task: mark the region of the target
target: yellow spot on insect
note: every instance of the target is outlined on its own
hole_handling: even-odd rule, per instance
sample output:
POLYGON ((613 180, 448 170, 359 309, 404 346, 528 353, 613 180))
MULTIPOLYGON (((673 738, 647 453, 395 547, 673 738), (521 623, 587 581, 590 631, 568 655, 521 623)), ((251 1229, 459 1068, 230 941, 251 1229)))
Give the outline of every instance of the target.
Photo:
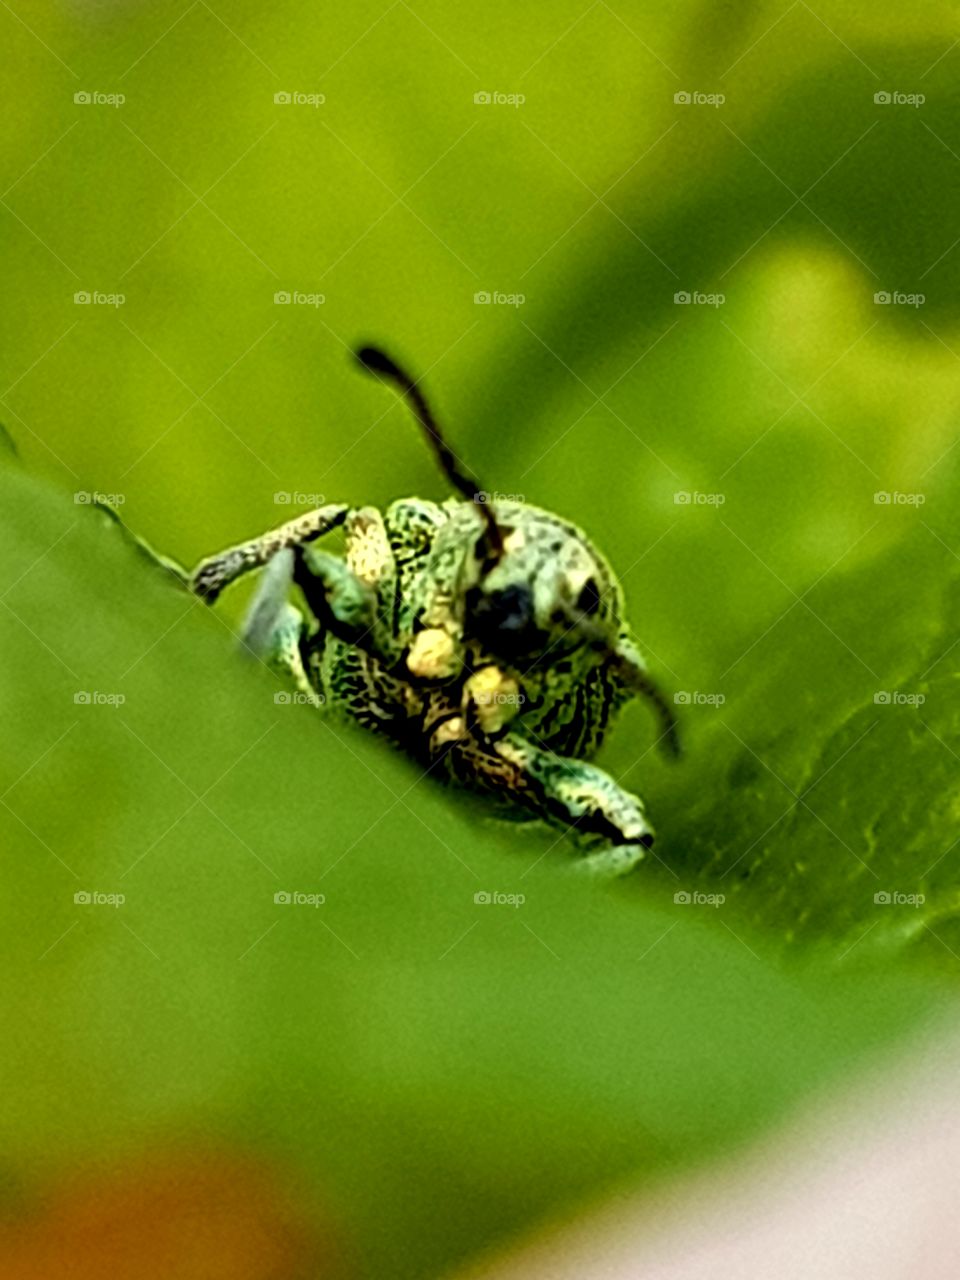
POLYGON ((472 702, 477 722, 486 734, 497 732, 516 717, 523 702, 519 684, 512 676, 505 675, 497 666, 492 665, 483 668, 472 675, 465 683, 463 693, 463 704, 465 711, 472 702))
POLYGON ((496 744, 496 750, 498 755, 507 762, 516 766, 522 768, 525 763, 525 757, 523 751, 519 749, 506 738, 496 744))
POLYGON ((356 576, 369 586, 377 587, 391 561, 391 555, 381 519, 374 509, 364 508, 356 512, 348 523, 348 538, 347 563, 356 576))
POLYGON ((463 739, 466 735, 466 728, 463 718, 458 715, 443 722, 436 730, 434 734, 434 741, 437 746, 463 739))
POLYGON ((375 586, 382 575, 384 564, 377 547, 368 543, 357 548, 351 557, 353 570, 362 581, 371 586, 375 586))
POLYGON ((459 666, 454 638, 443 628, 429 628, 418 633, 410 647, 407 659, 408 670, 414 675, 424 679, 440 679, 447 678, 455 674, 459 666))

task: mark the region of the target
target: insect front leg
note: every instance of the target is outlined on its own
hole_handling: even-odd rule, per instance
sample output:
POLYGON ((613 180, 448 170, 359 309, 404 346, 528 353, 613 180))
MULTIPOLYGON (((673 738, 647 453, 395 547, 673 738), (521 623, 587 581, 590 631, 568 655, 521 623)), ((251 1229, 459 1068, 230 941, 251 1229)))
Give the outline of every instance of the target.
POLYGON ((347 505, 333 503, 293 519, 275 529, 204 560, 191 573, 189 582, 190 590, 212 605, 223 590, 246 572, 266 566, 277 553, 285 548, 296 548, 312 542, 343 523, 348 513, 347 505))
POLYGON ((288 547, 277 554, 267 566, 247 613, 241 637, 244 648, 276 672, 289 678, 298 690, 312 700, 316 696, 305 669, 301 646, 305 633, 305 625, 302 613, 288 602, 288 596, 294 574, 294 551, 288 547))
POLYGON ((622 789, 606 772, 584 761, 561 757, 527 740, 520 733, 510 733, 495 743, 481 743, 470 737, 449 741, 449 729, 437 745, 446 752, 450 770, 459 780, 475 788, 496 792, 593 844, 600 843, 617 848, 613 862, 616 870, 627 872, 644 856, 644 851, 653 844, 654 834, 640 798, 622 789))
POLYGON ((245 620, 241 638, 245 650, 291 681, 299 692, 312 702, 320 704, 323 700, 314 689, 305 669, 301 644, 305 634, 305 625, 302 613, 289 603, 287 597, 293 580, 294 551, 287 547, 273 558, 263 574, 245 620))
POLYGON ((323 705, 324 697, 313 685, 305 667, 301 643, 306 634, 304 619, 300 611, 290 604, 286 604, 269 637, 262 659, 273 670, 289 679, 305 700, 317 706, 323 705))
POLYGON ((372 506, 349 511, 345 525, 346 552, 344 560, 312 547, 298 548, 294 576, 313 614, 342 640, 367 652, 385 666, 393 666, 403 650, 393 630, 397 578, 395 562, 382 514, 372 506))
POLYGON ((399 588, 398 569, 384 514, 375 507, 369 506, 350 511, 345 526, 345 559, 348 568, 371 594, 374 606, 370 635, 363 638, 364 643, 384 665, 393 666, 400 658, 404 646, 398 637, 396 615, 399 604, 399 588))
POLYGON ((375 590, 355 574, 343 560, 334 555, 311 548, 297 548, 293 577, 313 614, 340 638, 359 647, 373 648, 377 622, 377 596, 375 590))

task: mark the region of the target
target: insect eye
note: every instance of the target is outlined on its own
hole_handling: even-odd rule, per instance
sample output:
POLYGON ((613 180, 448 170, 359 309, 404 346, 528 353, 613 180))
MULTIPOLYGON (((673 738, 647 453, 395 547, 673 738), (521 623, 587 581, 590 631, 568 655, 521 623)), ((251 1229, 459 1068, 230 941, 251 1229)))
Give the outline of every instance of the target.
POLYGON ((589 578, 579 593, 576 603, 577 610, 586 615, 592 615, 599 609, 601 601, 599 590, 595 579, 589 578))

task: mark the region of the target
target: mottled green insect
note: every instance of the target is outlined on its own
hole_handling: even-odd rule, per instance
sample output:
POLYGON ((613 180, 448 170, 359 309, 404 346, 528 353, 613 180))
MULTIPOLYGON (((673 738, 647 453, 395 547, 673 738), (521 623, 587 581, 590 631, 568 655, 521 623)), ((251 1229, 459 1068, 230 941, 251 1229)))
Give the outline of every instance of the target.
POLYGON ((369 347, 357 353, 362 366, 399 388, 416 414, 450 483, 467 500, 397 500, 385 510, 332 503, 202 561, 187 579, 188 587, 211 605, 225 588, 250 570, 264 570, 245 625, 243 641, 307 697, 389 737, 433 772, 572 831, 605 867, 627 872, 640 860, 654 838, 642 801, 588 761, 599 746, 613 714, 636 693, 649 699, 661 718, 663 740, 675 752, 678 740, 671 710, 651 681, 623 620, 623 594, 607 562, 577 527, 548 512, 516 501, 493 499, 457 464, 416 384, 381 352, 369 347), (314 545, 340 526, 346 538, 342 559, 314 545))

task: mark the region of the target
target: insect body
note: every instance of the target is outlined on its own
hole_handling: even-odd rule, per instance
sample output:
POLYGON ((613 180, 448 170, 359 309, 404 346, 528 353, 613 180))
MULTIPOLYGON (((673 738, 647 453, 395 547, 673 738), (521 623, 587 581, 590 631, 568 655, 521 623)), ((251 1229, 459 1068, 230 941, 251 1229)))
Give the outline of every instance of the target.
POLYGON ((636 693, 650 699, 660 715, 666 743, 676 748, 675 726, 669 708, 651 681, 624 624, 622 592, 607 563, 578 528, 550 513, 516 501, 490 501, 449 450, 418 388, 386 355, 367 347, 357 356, 367 369, 395 385, 410 402, 450 482, 464 496, 438 504, 414 499, 396 501, 385 511, 332 503, 201 562, 188 579, 189 588, 210 603, 246 571, 264 569, 245 627, 245 642, 310 698, 386 735, 435 773, 571 830, 587 845, 605 847, 617 870, 630 870, 654 840, 642 802, 589 762, 615 712, 636 693), (345 534, 345 556, 336 557, 317 544, 337 527, 345 534))

